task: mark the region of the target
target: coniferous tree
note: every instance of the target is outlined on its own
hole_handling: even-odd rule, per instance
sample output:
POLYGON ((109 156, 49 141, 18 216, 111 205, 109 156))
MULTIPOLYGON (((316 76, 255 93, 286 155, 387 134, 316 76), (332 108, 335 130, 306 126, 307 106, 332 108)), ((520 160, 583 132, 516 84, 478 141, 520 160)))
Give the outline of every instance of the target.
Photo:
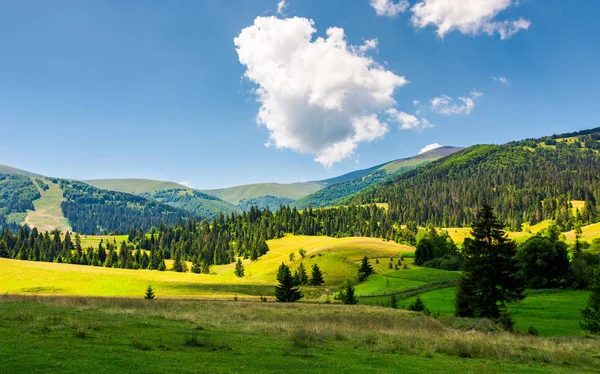
POLYGON ((279 268, 277 278, 279 282, 278 286, 276 286, 275 292, 276 300, 279 302, 293 302, 297 301, 303 297, 302 293, 300 291, 294 284, 294 280, 291 272, 288 266, 282 263, 279 268))
POLYGON ((294 273, 294 279, 297 285, 308 285, 309 281, 309 280, 306 269, 303 263, 301 262, 298 266, 294 273))
POLYGON ((148 285, 144 298, 148 300, 151 300, 155 298, 155 296, 152 287, 149 285, 148 285))
POLYGON ((354 286, 351 281, 346 281, 342 287, 338 295, 339 299, 345 304, 356 304, 358 303, 358 299, 355 295, 355 290, 354 286))
POLYGON ((315 286, 319 286, 323 284, 324 284, 324 280, 323 275, 320 269, 316 263, 312 267, 311 279, 310 280, 310 285, 315 286))
POLYGON ((184 272, 183 260, 182 262, 181 257, 181 256, 179 251, 176 251, 173 264, 171 270, 177 272, 184 272))
POLYGON ((244 277, 244 266, 241 260, 242 259, 238 257, 238 259, 236 263, 234 273, 237 277, 241 278, 244 277))
POLYGON ((456 313, 460 316, 470 316, 489 318, 499 321, 509 328, 511 321, 506 306, 510 302, 518 301, 524 298, 524 285, 518 274, 518 263, 516 257, 516 245, 513 241, 508 239, 501 223, 497 219, 489 205, 484 203, 472 228, 472 238, 465 239, 462 252, 464 259, 463 271, 457 292, 457 306, 460 299, 461 309, 457 308, 456 313))
POLYGON ((194 256, 193 258, 191 270, 192 273, 200 274, 202 272, 201 265, 198 259, 198 256, 194 256))
POLYGON ((367 256, 365 256, 362 260, 361 265, 358 271, 358 276, 359 282, 361 282, 365 280, 371 275, 374 273, 373 267, 370 264, 367 256))
POLYGON ((592 334, 600 334, 600 268, 595 270, 593 279, 590 288, 591 293, 587 307, 581 311, 584 320, 579 322, 583 329, 592 334))

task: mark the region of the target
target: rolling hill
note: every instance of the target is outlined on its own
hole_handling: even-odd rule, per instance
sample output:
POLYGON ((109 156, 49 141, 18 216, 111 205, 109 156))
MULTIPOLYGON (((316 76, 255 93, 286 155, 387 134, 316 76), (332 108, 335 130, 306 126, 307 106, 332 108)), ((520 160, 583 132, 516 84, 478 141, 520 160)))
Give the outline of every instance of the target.
POLYGON ((302 210, 310 205, 314 207, 323 207, 335 205, 339 203, 345 198, 366 188, 383 181, 393 176, 413 169, 419 166, 446 156, 450 155, 463 149, 459 147, 444 146, 412 157, 396 160, 367 169, 361 170, 321 182, 321 183, 328 186, 314 193, 297 200, 293 205, 302 210))
POLYGON ((293 183, 289 184, 271 183, 261 183, 236 186, 227 188, 206 190, 201 190, 201 192, 217 197, 232 204, 237 205, 242 199, 259 198, 266 196, 284 197, 296 200, 309 194, 319 190, 323 187, 316 182, 308 182, 304 183, 293 183))
POLYGON ((397 176, 381 184, 370 187, 345 200, 345 203, 361 204, 379 202, 388 202, 392 220, 402 222, 415 222, 419 225, 431 224, 444 227, 465 227, 474 219, 478 207, 488 201, 502 220, 514 230, 520 230, 522 223, 534 224, 547 219, 555 220, 565 230, 571 230, 576 222, 589 224, 600 220, 600 173, 600 128, 580 132, 514 142, 501 145, 477 145, 397 176), (583 201, 581 209, 573 209, 573 200, 583 201))
POLYGON ((35 177, 43 177, 42 175, 23 170, 16 168, 4 165, 0 165, 0 174, 6 174, 17 175, 35 177))

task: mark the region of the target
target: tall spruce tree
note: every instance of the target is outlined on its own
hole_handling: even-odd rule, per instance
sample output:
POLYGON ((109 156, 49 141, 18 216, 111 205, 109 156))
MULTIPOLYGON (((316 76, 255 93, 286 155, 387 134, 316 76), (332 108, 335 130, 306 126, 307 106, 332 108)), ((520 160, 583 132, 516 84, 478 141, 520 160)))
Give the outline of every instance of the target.
POLYGON ((514 241, 508 239, 501 222, 497 219, 489 205, 484 204, 477 216, 476 222, 472 226, 472 238, 465 239, 462 253, 464 258, 463 273, 459 281, 457 292, 457 302, 456 315, 461 316, 469 316, 489 318, 501 322, 509 329, 512 325, 506 306, 508 303, 524 299, 524 288, 523 283, 518 274, 519 269, 516 257, 516 245, 514 241))
POLYGON ((581 311, 584 320, 579 322, 583 329, 592 334, 600 334, 600 268, 595 270, 593 279, 590 286, 591 293, 587 307, 581 311))
POLYGON ((240 278, 244 277, 244 271, 245 273, 243 262, 242 264, 241 258, 238 257, 238 259, 235 266, 235 270, 234 272, 236 276, 240 278))
POLYGON ((307 285, 309 282, 309 280, 306 269, 303 263, 301 262, 296 269, 294 273, 294 279, 296 284, 299 285, 307 285))
POLYGON ((279 302, 293 302, 297 301, 303 297, 303 296, 299 289, 295 286, 293 277, 289 267, 282 263, 279 268, 277 278, 279 282, 278 286, 276 286, 275 292, 276 300, 279 302))
POLYGON ((371 275, 374 273, 374 270, 370 263, 367 256, 365 256, 362 260, 361 265, 358 271, 358 278, 360 282, 364 281, 365 280, 371 275))
POLYGON ((323 284, 324 284, 324 280, 323 275, 320 269, 316 263, 312 267, 311 277, 310 281, 310 285, 315 286, 319 286, 323 284))

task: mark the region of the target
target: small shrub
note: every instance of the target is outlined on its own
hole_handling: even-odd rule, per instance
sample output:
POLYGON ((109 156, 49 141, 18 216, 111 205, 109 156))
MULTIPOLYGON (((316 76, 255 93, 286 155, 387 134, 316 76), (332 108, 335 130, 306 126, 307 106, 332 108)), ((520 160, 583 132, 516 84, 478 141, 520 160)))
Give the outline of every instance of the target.
POLYGON ((152 347, 145 343, 141 341, 138 337, 134 337, 133 339, 132 337, 132 343, 135 349, 144 351, 148 351, 152 349, 152 347))
POLYGON ((83 339, 87 337, 87 334, 84 328, 80 327, 78 327, 74 333, 75 337, 83 339))
POLYGON ((238 301, 238 296, 234 296, 233 301, 238 301))
POLYGON ((152 287, 149 285, 148 285, 144 298, 144 299, 149 300, 153 300, 155 297, 152 287))
POLYGON ((290 338, 294 346, 298 348, 309 348, 313 346, 317 343, 323 342, 323 337, 314 332, 309 332, 303 329, 301 329, 296 331, 292 334, 290 338))
POLYGON ((262 302, 266 302, 268 301, 267 297, 263 296, 260 296, 260 301, 262 302))
POLYGON ((534 336, 538 336, 539 334, 538 330, 533 326, 530 326, 528 329, 528 334, 534 336))
POLYGON ((408 310, 413 311, 420 312, 424 312, 425 314, 429 314, 429 310, 428 310, 419 295, 414 302, 409 305, 408 310))

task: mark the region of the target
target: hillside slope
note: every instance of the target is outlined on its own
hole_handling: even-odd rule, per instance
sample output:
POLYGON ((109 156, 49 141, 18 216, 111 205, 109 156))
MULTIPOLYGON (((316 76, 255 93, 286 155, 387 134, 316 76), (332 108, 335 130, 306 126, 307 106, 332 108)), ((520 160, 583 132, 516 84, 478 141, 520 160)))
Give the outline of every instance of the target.
POLYGON ((207 219, 211 220, 218 216, 221 212, 225 214, 234 213, 240 213, 241 209, 216 197, 205 194, 196 190, 184 188, 178 188, 180 189, 161 190, 149 193, 142 193, 140 196, 157 201, 161 203, 193 213, 203 219, 207 219))
POLYGON ((381 182, 393 176, 413 169, 419 166, 462 150, 464 148, 445 146, 411 157, 392 161, 372 168, 366 169, 328 180, 330 185, 312 194, 298 200, 292 205, 300 209, 304 209, 310 205, 314 207, 323 207, 335 205, 339 203, 345 198, 366 188, 381 182))
POLYGON ((227 188, 206 190, 201 190, 201 192, 218 197, 223 200, 235 205, 239 204, 240 200, 254 198, 259 198, 267 196, 284 197, 296 200, 314 192, 323 187, 316 182, 307 182, 305 183, 293 183, 289 184, 271 183, 261 183, 237 186, 227 188))
POLYGON ((4 165, 0 165, 0 174, 8 174, 25 176, 36 177, 43 177, 42 175, 23 170, 16 168, 4 165))
POLYGON ((98 179, 83 181, 86 183, 98 188, 103 189, 127 193, 133 194, 150 193, 160 190, 183 189, 187 189, 187 187, 174 182, 153 180, 134 178, 129 178, 125 179, 98 179))
POLYGON ((500 145, 477 145, 398 176, 380 185, 376 185, 349 198, 344 202, 362 204, 374 202, 387 202, 393 219, 402 222, 413 221, 420 225, 432 224, 445 227, 459 227, 468 225, 474 218, 478 207, 487 202, 491 204, 500 218, 512 228, 518 230, 524 222, 535 223, 548 219, 555 219, 564 230, 571 230, 576 222, 587 224, 600 220, 600 172, 600 128, 575 133, 558 135, 544 138, 531 139, 500 145), (573 209, 572 200, 583 200, 583 209, 573 209))

